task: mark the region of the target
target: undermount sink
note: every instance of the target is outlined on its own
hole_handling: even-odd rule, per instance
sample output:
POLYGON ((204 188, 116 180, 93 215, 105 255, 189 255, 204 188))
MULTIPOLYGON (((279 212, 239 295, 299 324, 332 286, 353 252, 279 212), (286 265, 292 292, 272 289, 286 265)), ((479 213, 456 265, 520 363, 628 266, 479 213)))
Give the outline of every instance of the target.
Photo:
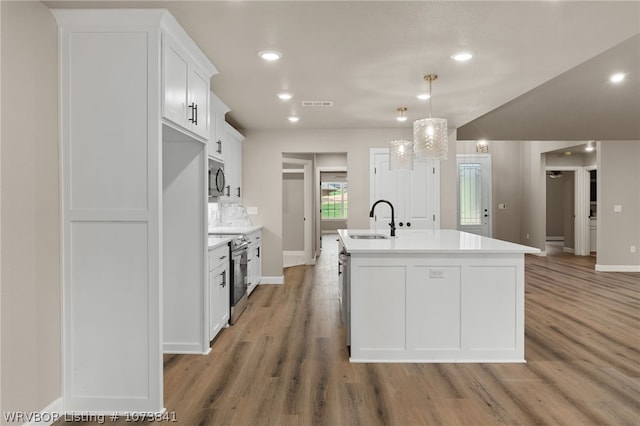
POLYGON ((350 232, 349 237, 353 239, 388 239, 389 237, 385 235, 381 234, 351 234, 350 232))

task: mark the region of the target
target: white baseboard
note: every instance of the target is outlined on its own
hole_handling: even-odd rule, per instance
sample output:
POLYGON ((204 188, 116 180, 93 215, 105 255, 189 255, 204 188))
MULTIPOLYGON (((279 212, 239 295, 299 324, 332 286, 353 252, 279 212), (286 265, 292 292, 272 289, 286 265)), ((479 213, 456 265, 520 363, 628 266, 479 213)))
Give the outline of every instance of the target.
POLYGON ((287 267, 301 265, 305 265, 305 260, 304 251, 283 251, 283 267, 287 267))
POLYGON ((640 272, 640 265, 605 265, 595 264, 595 271, 610 272, 640 272))
POLYGON ((563 252, 572 253, 572 254, 575 253, 575 249, 574 248, 564 247, 563 248, 563 252))
POLYGON ((539 251, 541 252, 533 253, 527 253, 535 256, 543 257, 546 257, 547 255, 546 251, 539 251))
POLYGON ((263 276, 261 279, 260 284, 263 285, 275 285, 284 284, 284 276, 268 277, 263 276))
POLYGON ((207 346, 204 353, 201 345, 196 343, 173 343, 167 342, 163 344, 163 353, 168 354, 183 354, 202 355, 206 355, 212 350, 207 346))

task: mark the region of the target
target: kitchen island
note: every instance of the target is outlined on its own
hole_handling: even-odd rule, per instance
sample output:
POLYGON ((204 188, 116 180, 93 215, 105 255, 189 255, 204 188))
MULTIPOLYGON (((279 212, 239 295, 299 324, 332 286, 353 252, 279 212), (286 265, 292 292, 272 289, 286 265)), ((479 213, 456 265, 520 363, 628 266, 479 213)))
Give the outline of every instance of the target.
POLYGON ((389 237, 389 231, 377 232, 370 230, 339 230, 342 270, 346 273, 341 278, 344 284, 341 296, 347 303, 343 305, 347 325, 352 362, 524 362, 524 254, 540 252, 534 248, 453 230, 399 230, 396 237, 389 237))

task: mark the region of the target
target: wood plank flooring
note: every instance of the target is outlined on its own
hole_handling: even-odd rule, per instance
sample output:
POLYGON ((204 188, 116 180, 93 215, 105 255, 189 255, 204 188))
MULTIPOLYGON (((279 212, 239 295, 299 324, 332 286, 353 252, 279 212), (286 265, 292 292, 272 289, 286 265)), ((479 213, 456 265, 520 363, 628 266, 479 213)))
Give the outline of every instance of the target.
POLYGON ((174 412, 179 424, 192 425, 619 425, 640 425, 640 274, 594 272, 594 258, 560 254, 544 257, 526 256, 526 364, 352 364, 348 362, 337 297, 337 256, 334 238, 325 238, 325 248, 316 266, 287 268, 283 286, 259 286, 249 299, 249 307, 234 326, 224 330, 214 342, 210 356, 171 355, 164 358, 165 406, 169 412, 174 412))

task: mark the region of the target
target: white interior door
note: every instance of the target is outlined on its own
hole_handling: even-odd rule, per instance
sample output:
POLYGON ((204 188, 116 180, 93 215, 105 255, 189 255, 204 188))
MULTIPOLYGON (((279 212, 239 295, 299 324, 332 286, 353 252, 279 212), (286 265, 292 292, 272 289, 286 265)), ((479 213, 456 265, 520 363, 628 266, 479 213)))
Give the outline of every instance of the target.
POLYGON ((459 230, 488 237, 492 237, 491 159, 490 154, 479 154, 475 155, 457 155, 457 193, 458 197, 457 208, 457 225, 459 230))
MULTIPOLYGON (((439 211, 439 161, 416 162, 412 171, 404 170, 389 170, 389 149, 373 148, 370 155, 370 198, 371 206, 376 200, 384 199, 392 203, 395 211, 395 222, 398 229, 438 229, 440 224, 439 211)), ((388 206, 383 205, 376 208, 374 219, 370 219, 370 227, 377 229, 386 229, 391 219, 391 211, 388 206)))

